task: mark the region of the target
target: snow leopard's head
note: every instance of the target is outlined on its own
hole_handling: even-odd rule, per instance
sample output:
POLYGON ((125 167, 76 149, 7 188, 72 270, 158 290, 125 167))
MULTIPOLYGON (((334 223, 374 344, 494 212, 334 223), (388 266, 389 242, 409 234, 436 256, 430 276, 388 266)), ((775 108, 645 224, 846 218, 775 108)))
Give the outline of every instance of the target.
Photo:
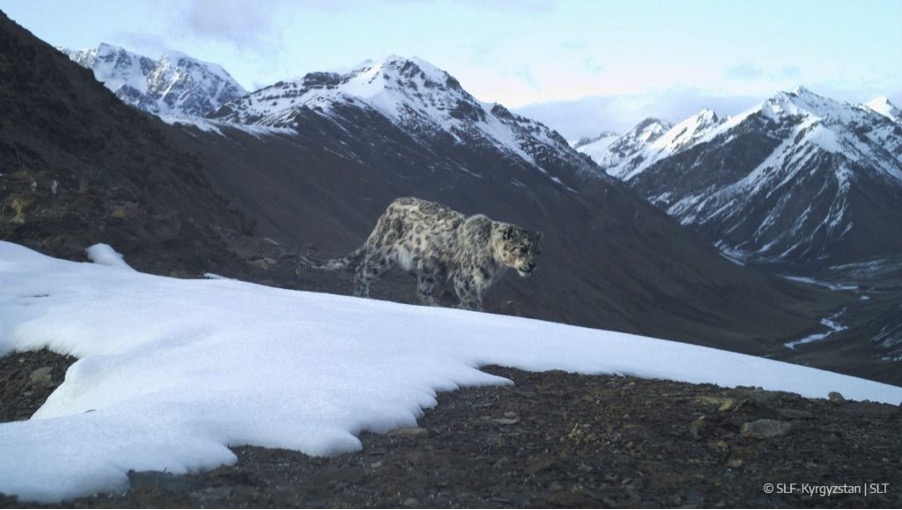
POLYGON ((517 271, 520 276, 525 277, 529 276, 536 267, 537 260, 542 251, 541 240, 544 235, 540 232, 532 232, 512 224, 500 223, 497 227, 500 231, 500 257, 503 264, 517 271))

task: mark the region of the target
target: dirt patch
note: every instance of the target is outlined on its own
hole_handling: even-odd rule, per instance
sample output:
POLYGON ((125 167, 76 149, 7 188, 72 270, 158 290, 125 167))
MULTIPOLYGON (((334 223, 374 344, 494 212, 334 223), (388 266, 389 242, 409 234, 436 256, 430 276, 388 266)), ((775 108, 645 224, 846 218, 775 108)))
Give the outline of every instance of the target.
MULTIPOLYGON (((183 477, 157 472, 130 473, 131 489, 124 494, 104 494, 51 505, 74 508, 151 507, 805 507, 902 507, 902 487, 898 467, 902 461, 902 410, 897 406, 848 401, 804 399, 794 394, 612 376, 585 376, 559 372, 531 373, 500 367, 485 367, 487 371, 512 379, 514 386, 467 388, 438 395, 438 406, 425 412, 417 428, 396 430, 385 434, 362 433, 362 451, 318 459, 293 451, 237 446, 237 464, 183 477)), ((47 353, 16 353, 4 359, 0 367, 17 366, 20 374, 48 365, 47 353)), ((0 500, 0 506, 33 506, 9 498, 0 500)), ((5 383, 2 402, 18 399, 5 383)))
POLYGON ((69 356, 61 356, 46 350, 15 353, 0 358, 0 422, 16 421, 29 419, 55 389, 63 382, 66 371, 76 358, 69 356))

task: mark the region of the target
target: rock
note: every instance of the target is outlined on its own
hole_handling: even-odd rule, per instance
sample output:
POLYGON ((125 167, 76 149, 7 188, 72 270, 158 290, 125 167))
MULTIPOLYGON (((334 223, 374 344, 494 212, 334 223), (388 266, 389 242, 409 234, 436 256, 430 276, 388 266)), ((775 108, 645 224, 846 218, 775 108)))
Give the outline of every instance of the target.
POLYGON ((428 431, 426 428, 416 427, 406 427, 390 430, 387 434, 390 436, 398 437, 413 438, 424 437, 428 435, 428 431))
POLYGON ((700 439, 703 432, 707 425, 707 423, 704 416, 703 416, 692 421, 689 425, 688 429, 690 436, 694 439, 700 439))
POLYGON ((499 418, 490 420, 494 423, 501 425, 510 425, 515 424, 519 422, 519 418, 499 418))
POLYGON ((411 497, 406 499, 402 502, 402 506, 406 508, 412 508, 419 507, 420 503, 418 499, 413 497, 411 497))
POLYGON ((195 491, 190 493, 191 499, 197 502, 202 507, 211 507, 222 506, 217 504, 223 500, 225 500, 232 496, 233 490, 231 487, 211 487, 195 491))
POLYGON ((270 270, 273 266, 277 264, 276 260, 269 257, 264 257, 253 260, 249 262, 251 265, 263 270, 270 270))
POLYGON ((828 394, 828 399, 833 403, 839 405, 845 403, 846 401, 845 397, 841 393, 833 391, 828 394))
POLYGON ((785 408, 779 408, 775 411, 782 417, 788 419, 814 419, 814 414, 809 411, 795 409, 785 408))
POLYGON ((530 475, 534 475, 543 472, 555 469, 557 466, 556 460, 550 456, 538 456, 540 457, 530 458, 524 469, 525 472, 530 475))
POLYGON ((694 400, 698 403, 710 406, 716 406, 719 412, 725 412, 735 408, 735 400, 731 398, 727 397, 699 396, 694 400))
POLYGON ((52 367, 47 366, 36 369, 30 373, 30 381, 32 385, 37 386, 49 386, 52 382, 52 367))
POLYGON ((790 423, 785 421, 766 419, 760 419, 744 423, 740 429, 740 436, 748 438, 761 439, 771 438, 784 436, 790 431, 792 427, 790 423))

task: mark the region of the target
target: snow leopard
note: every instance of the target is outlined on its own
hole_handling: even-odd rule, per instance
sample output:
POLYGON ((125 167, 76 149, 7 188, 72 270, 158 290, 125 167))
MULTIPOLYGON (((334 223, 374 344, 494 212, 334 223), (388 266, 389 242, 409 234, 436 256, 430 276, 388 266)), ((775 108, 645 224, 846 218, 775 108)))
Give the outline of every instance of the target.
POLYGON ((414 275, 417 280, 417 291, 420 302, 427 305, 436 305, 436 291, 450 281, 462 309, 483 311, 483 298, 487 290, 511 267, 522 277, 527 277, 533 273, 542 250, 542 233, 529 231, 513 224, 494 221, 481 214, 466 216, 444 205, 413 197, 403 197, 394 200, 378 220, 374 229, 364 244, 343 258, 320 261, 304 255, 300 255, 300 264, 312 269, 337 271, 353 269, 355 276, 355 296, 368 297, 371 284, 390 269, 399 268, 414 275))

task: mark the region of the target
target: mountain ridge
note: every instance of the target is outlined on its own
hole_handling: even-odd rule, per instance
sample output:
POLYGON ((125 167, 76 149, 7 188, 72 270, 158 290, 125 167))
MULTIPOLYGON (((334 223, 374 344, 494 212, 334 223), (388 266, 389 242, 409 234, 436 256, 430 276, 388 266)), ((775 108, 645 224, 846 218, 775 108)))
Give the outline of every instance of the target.
MULTIPOLYGON (((210 119, 241 125, 258 125, 280 128, 300 128, 298 118, 311 114, 330 119, 341 117, 341 111, 348 106, 362 109, 381 115, 427 147, 470 144, 497 150, 509 157, 521 159, 559 184, 565 185, 558 175, 551 175, 550 168, 559 165, 561 158, 580 177, 607 179, 590 160, 573 151, 559 134, 540 123, 512 113, 500 104, 480 102, 462 88, 457 80, 446 72, 419 58, 408 58, 392 55, 381 61, 367 61, 345 73, 310 73, 297 80, 278 82, 225 105, 209 115, 210 119)), ((480 172, 459 161, 445 161, 465 172, 480 172)))
POLYGON ((616 155, 609 149, 594 150, 592 145, 577 148, 602 162, 601 166, 682 223, 698 230, 727 254, 751 261, 819 266, 852 262, 901 250, 892 203, 902 195, 902 128, 891 119, 892 105, 888 101, 880 103, 888 114, 882 114, 871 108, 829 99, 801 87, 791 92, 781 92, 737 116, 720 119, 711 111, 703 111, 650 141, 643 141, 630 132, 609 145, 613 147, 631 142, 633 151, 616 155), (803 207, 816 199, 816 206, 803 207))
POLYGON ((172 50, 167 51, 157 60, 102 42, 97 48, 82 50, 73 50, 61 47, 56 48, 81 66, 92 70, 96 78, 126 103, 158 116, 172 115, 177 116, 202 117, 229 101, 246 95, 247 91, 219 65, 200 61, 186 54, 172 50))

